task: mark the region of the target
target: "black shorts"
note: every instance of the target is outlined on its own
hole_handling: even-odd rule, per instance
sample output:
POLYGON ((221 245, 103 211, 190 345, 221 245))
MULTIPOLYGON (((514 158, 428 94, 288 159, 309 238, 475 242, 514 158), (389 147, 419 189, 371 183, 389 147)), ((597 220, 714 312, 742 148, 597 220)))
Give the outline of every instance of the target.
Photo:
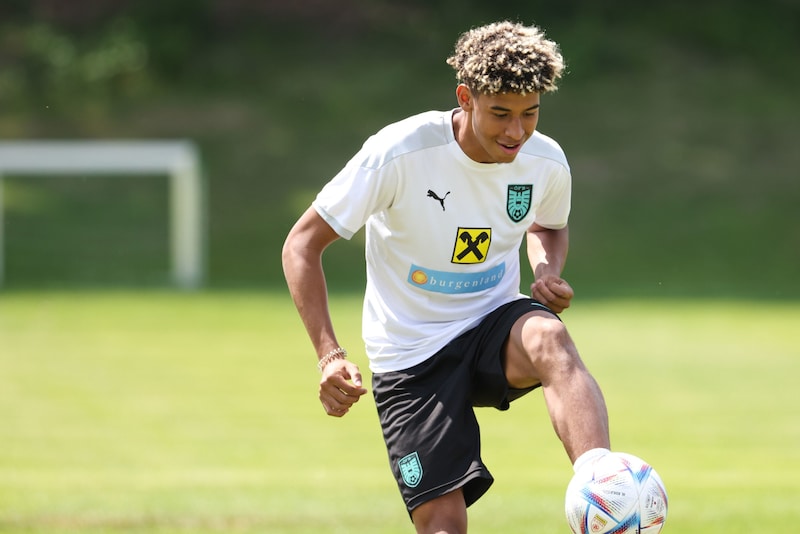
POLYGON ((513 324, 523 315, 536 310, 551 311, 533 299, 522 299, 501 306, 485 317, 479 325, 456 338, 429 359, 413 367, 401 371, 373 374, 373 391, 392 469, 409 513, 422 503, 461 488, 468 506, 478 500, 491 486, 493 478, 481 459, 479 427, 473 408, 483 406, 507 410, 511 402, 539 386, 520 390, 509 388, 502 366, 502 350, 513 324))

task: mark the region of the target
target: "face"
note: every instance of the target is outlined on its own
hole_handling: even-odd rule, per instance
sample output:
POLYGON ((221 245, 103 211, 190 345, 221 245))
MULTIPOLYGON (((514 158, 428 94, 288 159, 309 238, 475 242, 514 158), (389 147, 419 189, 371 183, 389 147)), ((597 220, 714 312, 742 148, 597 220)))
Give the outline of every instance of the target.
POLYGON ((537 92, 524 95, 511 93, 492 95, 474 94, 464 85, 459 85, 456 91, 459 104, 463 113, 458 115, 456 125, 457 139, 462 149, 473 160, 484 163, 509 163, 513 161, 523 145, 535 131, 538 121, 540 102, 540 96, 537 92))

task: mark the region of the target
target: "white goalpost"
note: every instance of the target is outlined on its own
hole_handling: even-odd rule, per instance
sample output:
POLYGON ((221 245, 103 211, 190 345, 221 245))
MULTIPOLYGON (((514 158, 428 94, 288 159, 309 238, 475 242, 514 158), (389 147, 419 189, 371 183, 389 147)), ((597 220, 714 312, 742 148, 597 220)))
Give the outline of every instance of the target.
POLYGON ((3 176, 44 176, 93 174, 100 175, 165 175, 169 178, 170 246, 172 280, 179 287, 186 289, 199 288, 205 281, 205 225, 206 221, 204 191, 198 154, 194 145, 187 141, 0 141, 0 287, 4 282, 3 176))

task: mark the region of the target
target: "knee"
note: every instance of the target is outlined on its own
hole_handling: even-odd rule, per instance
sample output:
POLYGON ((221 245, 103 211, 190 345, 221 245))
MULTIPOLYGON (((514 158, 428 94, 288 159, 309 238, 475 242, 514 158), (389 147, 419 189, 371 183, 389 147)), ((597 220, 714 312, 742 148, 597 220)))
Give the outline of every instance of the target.
POLYGON ((417 534, 465 534, 467 530, 467 518, 465 501, 460 489, 453 492, 427 502, 414 509, 412 513, 412 518, 417 534))
POLYGON ((576 369, 582 365, 577 351, 566 328, 562 322, 549 316, 533 315, 521 318, 511 331, 506 354, 506 374, 512 387, 526 387, 538 383, 545 384, 557 375, 576 369))
POLYGON ((520 343, 525 353, 533 360, 541 359, 546 360, 554 359, 559 360, 569 360, 578 354, 564 324, 560 321, 551 317, 534 316, 529 318, 523 323, 520 333, 520 343))

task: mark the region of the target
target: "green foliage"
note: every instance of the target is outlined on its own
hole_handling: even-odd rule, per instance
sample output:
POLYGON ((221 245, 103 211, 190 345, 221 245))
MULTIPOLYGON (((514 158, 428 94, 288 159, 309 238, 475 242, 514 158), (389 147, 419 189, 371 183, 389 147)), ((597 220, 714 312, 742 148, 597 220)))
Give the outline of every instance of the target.
POLYGON ((147 71, 148 51, 136 29, 129 21, 118 20, 86 39, 81 39, 46 24, 36 22, 20 26, 6 26, 0 34, 0 52, 3 48, 9 65, 0 72, 0 91, 8 100, 27 107, 33 107, 41 103, 61 109, 99 99, 106 100, 130 96, 149 82, 147 71))
MULTIPOLYGON (((793 223, 800 186, 795 176, 800 154, 794 147, 800 106, 795 96, 798 73, 789 67, 800 52, 797 8, 789 2, 718 2, 665 4, 560 2, 541 7, 514 1, 491 7, 484 2, 392 2, 348 0, 349 9, 302 9, 303 3, 228 4, 209 2, 124 2, 89 25, 35 17, 32 10, 2 23, 0 30, 0 94, 5 108, 0 118, 0 138, 190 138, 199 144, 209 182, 210 278, 212 286, 283 286, 278 252, 286 232, 317 191, 378 128, 412 113, 453 107, 453 74, 444 62, 460 30, 501 17, 536 22, 561 44, 570 69, 559 92, 545 99, 540 129, 558 140, 566 150, 574 176, 571 255, 566 274, 581 295, 723 295, 743 292, 757 298, 797 298, 800 294, 796 267, 800 261, 800 227, 793 223)), ((6 196, 11 250, 8 284, 41 285, 52 277, 33 266, 50 247, 45 239, 18 248, 28 232, 44 235, 55 222, 42 212, 20 214, 15 195, 46 194, 18 182, 6 196)), ((325 256, 332 288, 363 288, 361 236, 350 243, 336 243, 325 256)), ((102 221, 110 193, 90 192, 81 217, 102 221)), ((133 281, 125 269, 110 262, 103 280, 133 281)), ((154 194, 152 205, 141 207, 143 217, 161 218, 162 198, 154 194)), ((159 255, 144 263, 167 264, 159 255)), ((80 239, 62 246, 81 248, 80 239)), ((69 210, 60 210, 68 226, 69 210)))

